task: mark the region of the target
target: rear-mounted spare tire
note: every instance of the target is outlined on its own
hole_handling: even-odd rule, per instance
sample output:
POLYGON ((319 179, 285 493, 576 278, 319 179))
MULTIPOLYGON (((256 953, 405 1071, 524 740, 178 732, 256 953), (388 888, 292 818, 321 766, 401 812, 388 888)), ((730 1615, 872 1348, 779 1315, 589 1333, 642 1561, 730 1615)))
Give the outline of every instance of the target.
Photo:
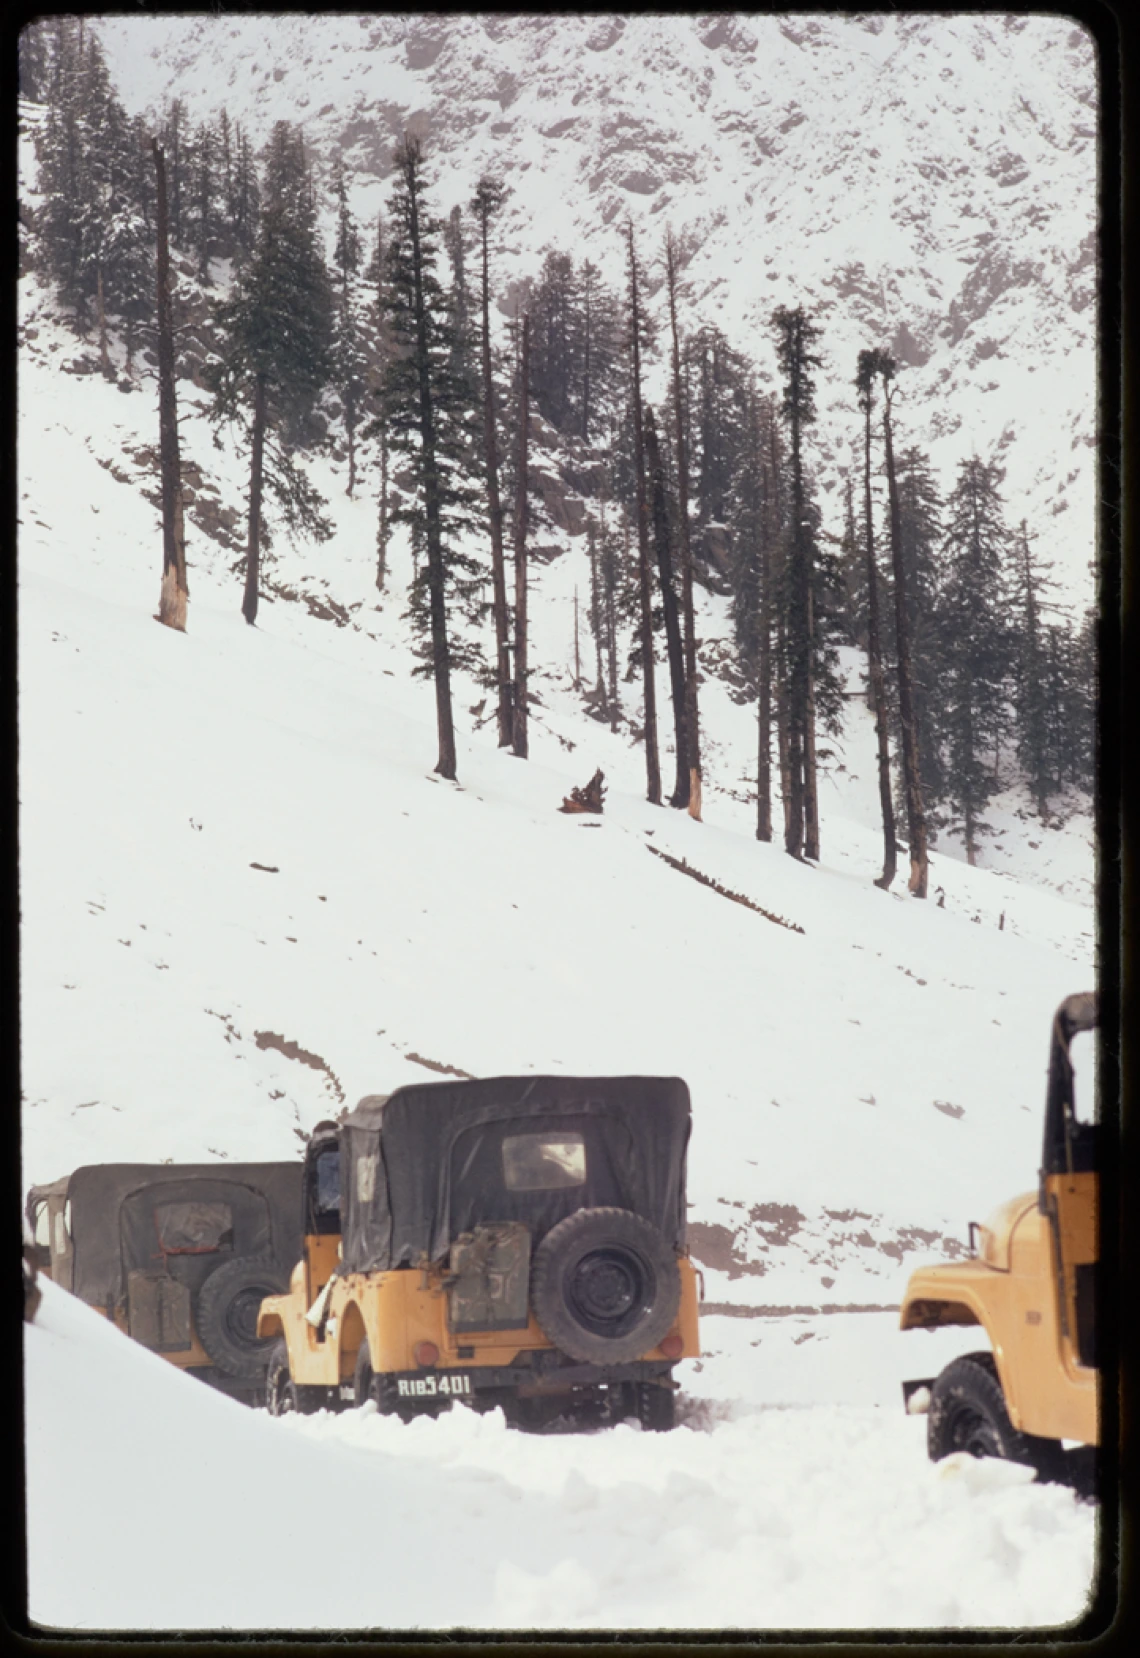
POLYGON ((263 1298, 288 1291, 290 1275, 273 1260, 259 1257, 237 1257, 226 1262, 206 1279, 198 1294, 193 1317, 202 1346, 219 1370, 232 1378, 255 1385, 262 1382, 275 1337, 259 1338, 256 1333, 258 1312, 263 1298))
POLYGON ((566 1217, 547 1234, 534 1253, 531 1276, 531 1299, 538 1324, 555 1347, 579 1362, 622 1363, 637 1359, 659 1344, 675 1322, 680 1300, 680 1276, 675 1255, 655 1226, 629 1210, 609 1207, 581 1209, 566 1217))

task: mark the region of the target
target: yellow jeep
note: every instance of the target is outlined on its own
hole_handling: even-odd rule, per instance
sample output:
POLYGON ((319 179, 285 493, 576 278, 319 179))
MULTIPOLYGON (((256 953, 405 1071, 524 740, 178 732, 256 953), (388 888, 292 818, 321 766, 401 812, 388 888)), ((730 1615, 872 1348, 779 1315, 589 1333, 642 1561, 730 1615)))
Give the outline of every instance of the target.
POLYGON ((928 1408, 928 1451, 935 1461, 955 1451, 1008 1458, 1035 1466, 1039 1480, 1091 1480, 1099 1438, 1096 1315, 1098 1244, 1098 1124, 1078 1117, 1070 1046, 1075 1036, 1096 1028, 1096 995, 1086 993, 1067 997, 1055 1014, 1049 1065, 1043 1156, 1037 1190, 1005 1202, 982 1227, 971 1222, 971 1241, 978 1232, 977 1252, 968 1260, 920 1268, 911 1276, 901 1310, 902 1329, 977 1324, 983 1328, 993 1349, 954 1359, 937 1378, 903 1383, 908 1409, 928 1408), (1065 1451, 1063 1440, 1087 1449, 1065 1451))
POLYGON ((288 1292, 264 1300, 257 1334, 279 1338, 269 1358, 265 1399, 272 1414, 374 1402, 383 1413, 436 1414, 456 1401, 484 1410, 499 1404, 514 1424, 538 1427, 560 1416, 603 1423, 634 1415, 650 1430, 673 1426, 676 1362, 699 1354, 696 1279, 685 1246, 685 1159, 690 1123, 688 1087, 677 1078, 529 1076, 407 1086, 388 1096, 367 1096, 339 1124, 320 1124, 309 1143, 304 1172, 304 1247, 288 1292))

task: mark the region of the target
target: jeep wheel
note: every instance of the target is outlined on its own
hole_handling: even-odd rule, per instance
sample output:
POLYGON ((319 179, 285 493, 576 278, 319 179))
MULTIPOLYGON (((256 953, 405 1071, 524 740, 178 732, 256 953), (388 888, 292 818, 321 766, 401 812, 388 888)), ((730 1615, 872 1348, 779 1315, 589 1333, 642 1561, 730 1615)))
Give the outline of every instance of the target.
POLYGON ((369 1343, 363 1340, 359 1349, 354 1370, 353 1387, 353 1402, 356 1408, 361 1407, 371 1398, 380 1409, 384 1408, 381 1399, 381 1377, 371 1369, 369 1343))
POLYGON ((229 1260, 206 1279, 199 1292, 193 1317, 202 1345, 215 1365, 230 1377, 260 1386, 274 1339, 257 1337, 257 1318, 261 1303, 266 1297, 287 1291, 289 1274, 271 1259, 240 1257, 229 1260))
POLYGON ((1057 1440, 1021 1433, 1011 1423, 992 1354, 981 1352, 958 1358, 944 1369, 934 1383, 928 1417, 928 1450, 931 1460, 938 1461, 955 1452, 966 1452, 975 1457, 997 1457, 1033 1466, 1040 1481, 1059 1481, 1064 1479, 1063 1453, 1057 1440))
POLYGON ((675 1256, 655 1226, 629 1210, 609 1207, 581 1209, 564 1218, 546 1236, 535 1251, 531 1279, 532 1302, 539 1326, 555 1347, 579 1362, 618 1363, 635 1360, 656 1346, 674 1324, 680 1300, 680 1276, 675 1256))
POLYGON ((291 1375, 287 1345, 284 1339, 280 1339, 271 1348, 265 1377, 265 1403, 269 1414, 276 1417, 293 1412, 307 1414, 320 1408, 323 1390, 295 1383, 291 1375))

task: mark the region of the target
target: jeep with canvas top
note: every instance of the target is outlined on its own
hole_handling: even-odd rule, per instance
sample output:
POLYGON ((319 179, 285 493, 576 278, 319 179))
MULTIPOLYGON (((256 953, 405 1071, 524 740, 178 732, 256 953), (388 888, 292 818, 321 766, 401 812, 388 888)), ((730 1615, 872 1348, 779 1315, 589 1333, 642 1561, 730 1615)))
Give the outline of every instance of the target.
POLYGON ((635 1415, 650 1430, 673 1426, 676 1362, 698 1354, 696 1276, 685 1245, 685 1160, 690 1124, 688 1087, 677 1078, 528 1076, 406 1086, 387 1096, 366 1096, 338 1125, 322 1124, 309 1143, 304 1176, 304 1248, 287 1293, 266 1298, 257 1324, 260 1336, 278 1338, 267 1372, 267 1405, 275 1413, 374 1401, 381 1412, 436 1413, 457 1400, 481 1410, 500 1405, 515 1424, 538 1427, 559 1417, 604 1422, 635 1415))
POLYGON ((84 1166, 60 1180, 30 1189, 25 1207, 38 1269, 110 1319, 116 1326, 175 1365, 250 1403, 261 1397, 269 1345, 256 1334, 257 1311, 266 1295, 285 1288, 301 1246, 301 1162, 192 1165, 109 1164, 84 1166))

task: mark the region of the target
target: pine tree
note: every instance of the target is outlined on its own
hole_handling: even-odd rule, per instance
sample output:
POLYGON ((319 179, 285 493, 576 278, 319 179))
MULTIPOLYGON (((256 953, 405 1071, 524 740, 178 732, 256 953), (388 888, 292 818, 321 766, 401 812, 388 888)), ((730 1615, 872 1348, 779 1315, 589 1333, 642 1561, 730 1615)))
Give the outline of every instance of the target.
POLYGON ((59 19, 50 37, 51 60, 40 178, 45 200, 38 226, 45 269, 64 303, 74 308, 77 327, 86 334, 95 321, 103 372, 110 375, 109 318, 120 314, 129 326, 128 350, 133 352, 134 328, 150 309, 152 257, 142 191, 138 127, 130 122, 113 90, 99 43, 68 19, 59 19))
POLYGON ((376 411, 364 429, 362 435, 377 442, 379 479, 378 495, 376 588, 382 592, 386 583, 388 550, 391 531, 391 511, 389 470, 390 450, 387 408, 383 390, 388 365, 393 353, 393 342, 388 322, 387 263, 383 214, 378 212, 375 240, 366 278, 374 294, 369 313, 373 324, 374 343, 373 358, 367 374, 367 394, 376 411))
POLYGON ((800 306, 792 310, 780 306, 773 314, 772 325, 776 334, 778 358, 785 377, 781 410, 789 430, 789 514, 787 547, 788 593, 786 630, 790 812, 785 847, 792 856, 819 859, 819 829, 815 743, 815 571, 817 552, 814 516, 803 452, 803 430, 815 420, 813 369, 821 365, 811 349, 821 332, 800 306))
POLYGON ((620 695, 618 685, 618 620, 620 607, 619 594, 623 586, 620 538, 607 514, 609 489, 606 482, 599 505, 598 566, 600 597, 600 618, 603 640, 603 653, 606 664, 606 709, 612 731, 616 731, 621 714, 620 695))
MULTIPOLYGON (((906 604, 911 650, 912 697, 922 802, 940 800, 943 790, 939 741, 941 665, 938 653, 937 603, 939 547, 942 539, 940 494, 926 454, 913 445, 902 451, 897 460, 898 504, 902 560, 906 575, 906 604)), ((897 659, 893 613, 886 634, 897 659)))
POLYGON ((761 397, 754 380, 749 385, 741 443, 729 496, 729 516, 732 527, 731 610, 737 658, 748 692, 757 703, 757 840, 772 841, 771 741, 773 656, 772 637, 774 566, 781 534, 778 477, 779 457, 775 413, 770 399, 761 397))
POLYGON ((702 772, 701 768, 692 552, 689 499, 688 423, 681 366, 681 355, 677 308, 682 252, 670 229, 666 235, 665 261, 671 337, 672 399, 678 491, 677 508, 682 584, 682 609, 684 636, 684 703, 686 740, 689 769, 688 808, 691 816, 699 822, 702 812, 702 772))
POLYGON ((393 349, 386 366, 383 395, 391 447, 404 456, 413 481, 411 498, 392 513, 392 522, 405 522, 421 537, 426 556, 412 584, 409 609, 418 640, 419 673, 434 679, 439 751, 436 771, 452 780, 458 773, 450 681, 454 668, 480 672, 483 666, 477 640, 464 631, 464 621, 477 621, 485 608, 479 600, 484 572, 460 544, 464 533, 478 527, 475 512, 478 494, 472 478, 473 420, 466 388, 456 383, 450 301, 437 275, 442 228, 428 205, 425 169, 419 141, 407 135, 395 152, 396 188, 391 203, 384 306, 393 349))
POLYGON ((652 406, 646 405, 644 412, 644 442, 656 561, 665 630, 674 726, 676 772, 670 806, 687 808, 689 797, 689 757, 685 710, 686 693, 683 644, 679 606, 675 583, 671 520, 673 516, 652 406))
POLYGON ((302 164, 303 154, 287 123, 277 123, 268 149, 265 200, 253 253, 227 300, 215 306, 214 319, 221 343, 220 358, 209 368, 214 397, 212 416, 215 422, 236 423, 247 432, 250 445, 250 495, 243 616, 253 626, 258 608, 261 551, 268 542, 262 504, 266 484, 274 494, 290 527, 321 540, 331 534, 321 498, 291 453, 331 372, 331 288, 318 244, 302 164))
POLYGON ((157 139, 153 143, 156 183, 157 250, 157 302, 161 479, 163 534, 163 569, 158 616, 160 622, 179 631, 185 631, 188 590, 185 559, 184 510, 177 415, 165 156, 157 139))
POLYGON ((18 88, 19 96, 37 104, 47 103, 51 81, 51 36, 49 23, 43 20, 26 25, 18 36, 18 88))
POLYGON ((444 227, 444 241, 452 272, 449 290, 450 319, 452 338, 452 372, 457 384, 466 384, 470 387, 469 396, 475 401, 474 383, 477 378, 474 365, 475 333, 472 323, 471 304, 466 275, 466 254, 464 229, 460 207, 455 205, 444 227))
POLYGON ((580 304, 578 399, 580 411, 579 433, 584 441, 590 442, 606 420, 615 413, 617 383, 620 375, 619 310, 615 296, 605 285, 596 266, 586 259, 581 267, 579 292, 580 304))
POLYGON ((235 124, 233 131, 234 158, 231 188, 227 203, 227 224, 234 251, 235 261, 239 268, 248 259, 254 248, 260 214, 261 192, 253 150, 246 132, 240 124, 235 124))
POLYGON ((531 337, 532 381, 536 406, 545 419, 561 431, 570 432, 573 424, 573 410, 580 327, 580 284, 573 260, 569 255, 553 250, 547 253, 535 290, 531 310, 531 337))
POLYGON ((969 864, 975 864, 980 835, 989 830, 981 815, 999 783, 991 757, 1009 728, 1009 676, 1013 644, 1008 623, 1008 536, 1004 523, 998 466, 974 456, 960 463, 957 483, 948 503, 943 557, 944 577, 939 618, 943 672, 941 691, 945 753, 946 792, 953 822, 962 829, 969 864))
POLYGON ((185 106, 180 98, 175 98, 169 106, 161 138, 167 160, 171 241, 178 246, 185 245, 184 204, 187 191, 187 160, 188 138, 185 106))
POLYGON ((337 289, 332 353, 333 379, 342 404, 348 461, 347 495, 352 498, 356 483, 356 435, 366 388, 367 361, 365 356, 363 306, 357 278, 362 264, 362 243, 358 227, 350 209, 343 160, 338 156, 334 165, 333 194, 336 207, 336 232, 333 258, 337 289))
POLYGON ((189 209, 186 216, 187 244, 196 254, 199 280, 205 284, 209 283, 209 263, 218 228, 218 203, 219 191, 217 138, 209 123, 203 122, 196 128, 193 144, 190 148, 188 171, 190 175, 189 209))
POLYGON ((647 486, 643 420, 641 357, 645 339, 640 274, 631 220, 626 228, 628 289, 628 346, 630 354, 630 407, 633 444, 633 465, 636 500, 640 610, 640 652, 644 700, 644 730, 647 778, 647 798, 651 804, 661 805, 661 785, 658 752, 653 640, 653 611, 649 546, 650 534, 650 509, 647 486))
POLYGON ((512 695, 512 751, 516 757, 528 758, 529 662, 528 571, 527 549, 531 370, 530 345, 530 315, 524 311, 521 318, 518 362, 516 494, 514 515, 515 601, 514 677, 512 695))
POLYGON ((895 631, 902 766, 906 805, 910 870, 907 890, 916 898, 926 899, 928 878, 927 831, 919 758, 917 720, 914 699, 907 572, 903 543, 901 511, 893 445, 892 405, 896 364, 890 353, 879 351, 876 366, 883 385, 883 430, 888 488, 894 598, 895 631))
POLYGON ((1056 743, 1051 741, 1050 712, 1065 695, 1052 672, 1047 674, 1043 647, 1045 592, 1051 584, 1046 573, 1051 566, 1043 565, 1035 553, 1027 524, 1023 519, 1017 538, 1016 561, 1019 614, 1016 694, 1018 756, 1027 775, 1040 818, 1047 820, 1049 792, 1060 780, 1056 743))
POLYGON ((882 660, 877 567, 874 540, 874 518, 872 494, 872 419, 875 382, 881 371, 881 353, 876 350, 864 350, 859 353, 856 385, 864 418, 863 530, 868 670, 876 733, 879 793, 884 843, 883 872, 874 885, 889 891, 897 869, 897 852, 889 756, 889 715, 882 660))
POLYGON ((504 514, 500 486, 499 444, 490 317, 489 241, 491 224, 502 207, 507 191, 500 180, 485 175, 479 182, 470 205, 478 224, 480 259, 480 373, 483 425, 483 461, 486 481, 487 513, 491 544, 493 612, 496 641, 496 699, 499 747, 509 747, 513 733, 509 628, 510 622, 506 589, 503 524, 504 514))

